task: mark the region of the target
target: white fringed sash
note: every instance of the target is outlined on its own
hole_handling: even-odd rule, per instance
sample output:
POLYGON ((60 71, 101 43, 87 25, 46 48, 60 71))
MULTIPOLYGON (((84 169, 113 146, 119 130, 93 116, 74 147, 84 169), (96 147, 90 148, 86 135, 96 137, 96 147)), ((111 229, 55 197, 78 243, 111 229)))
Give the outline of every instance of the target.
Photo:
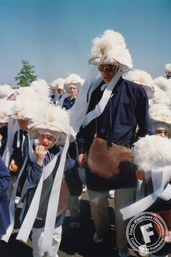
POLYGON ((151 173, 154 192, 148 196, 134 203, 127 207, 123 208, 120 210, 123 216, 124 221, 125 220, 134 216, 135 215, 139 214, 139 213, 144 211, 152 205, 158 197, 159 197, 164 200, 168 200, 171 199, 171 185, 166 182, 170 181, 171 173, 171 167, 169 166, 165 166, 167 167, 162 168, 162 170, 152 170, 151 173))

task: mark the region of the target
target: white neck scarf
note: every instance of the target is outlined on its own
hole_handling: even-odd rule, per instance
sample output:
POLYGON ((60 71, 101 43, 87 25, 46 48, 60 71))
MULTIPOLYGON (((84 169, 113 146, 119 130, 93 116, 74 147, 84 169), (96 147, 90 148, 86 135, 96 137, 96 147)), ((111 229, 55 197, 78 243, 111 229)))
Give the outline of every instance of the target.
POLYGON ((89 103, 89 99, 87 99, 87 95, 91 85, 93 85, 92 90, 93 92, 95 84, 97 88, 99 84, 102 80, 102 78, 99 78, 98 81, 99 83, 94 83, 97 77, 98 73, 99 73, 96 65, 92 65, 91 67, 90 65, 90 69, 86 79, 81 87, 75 102, 71 109, 69 109, 70 122, 71 126, 71 133, 74 139, 75 139, 76 136, 83 121, 86 114, 89 103), (79 109, 79 113, 78 111, 79 109))
POLYGON ((100 101, 93 110, 86 115, 83 122, 82 126, 84 127, 88 125, 92 120, 99 116, 103 112, 106 105, 110 98, 111 94, 121 75, 120 68, 117 73, 106 87, 104 90, 104 92, 100 101))
POLYGON ((121 67, 111 81, 105 89, 102 98, 99 103, 96 107, 94 107, 96 108, 86 115, 89 104, 91 93, 98 87, 102 80, 102 76, 97 78, 98 72, 97 66, 93 65, 95 66, 92 66, 88 75, 84 83, 81 88, 79 93, 73 106, 69 111, 70 118, 71 122, 71 133, 73 137, 74 138, 75 138, 81 126, 81 125, 85 126, 93 119, 100 115, 103 111, 111 95, 111 93, 114 87, 122 75, 121 67))

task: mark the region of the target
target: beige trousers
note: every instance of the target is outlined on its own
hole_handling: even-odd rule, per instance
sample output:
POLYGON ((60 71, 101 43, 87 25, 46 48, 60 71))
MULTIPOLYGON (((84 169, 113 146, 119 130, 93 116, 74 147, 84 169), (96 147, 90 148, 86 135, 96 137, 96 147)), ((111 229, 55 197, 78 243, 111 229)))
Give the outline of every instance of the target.
POLYGON ((115 216, 116 234, 116 245, 118 252, 122 253, 127 252, 128 252, 128 244, 126 236, 126 228, 129 220, 123 220, 122 215, 120 211, 120 209, 125 207, 133 203, 134 203, 136 187, 133 188, 128 188, 116 189, 115 192, 115 197, 114 201, 115 209, 115 216))
MULTIPOLYGON (((118 252, 125 253, 129 252, 128 251, 128 243, 126 237, 126 229, 128 222, 128 220, 124 221, 120 212, 120 209, 129 205, 133 203, 135 198, 135 194, 136 188, 124 188, 122 189, 116 189, 115 192, 114 204, 115 214, 116 236, 116 245, 118 252)), ((109 214, 108 209, 109 205, 108 198, 109 191, 101 191, 103 192, 93 191, 88 189, 87 191, 89 196, 90 205, 91 213, 95 227, 96 232, 99 239, 104 238, 104 237, 107 232, 109 228, 109 214)))

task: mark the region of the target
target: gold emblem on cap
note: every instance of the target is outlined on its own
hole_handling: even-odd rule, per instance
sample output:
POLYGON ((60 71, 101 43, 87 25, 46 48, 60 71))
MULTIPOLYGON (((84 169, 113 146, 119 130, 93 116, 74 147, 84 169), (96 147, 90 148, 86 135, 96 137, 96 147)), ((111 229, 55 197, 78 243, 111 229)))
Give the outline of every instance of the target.
POLYGON ((49 122, 51 123, 55 121, 55 118, 51 116, 49 116, 48 119, 49 122))

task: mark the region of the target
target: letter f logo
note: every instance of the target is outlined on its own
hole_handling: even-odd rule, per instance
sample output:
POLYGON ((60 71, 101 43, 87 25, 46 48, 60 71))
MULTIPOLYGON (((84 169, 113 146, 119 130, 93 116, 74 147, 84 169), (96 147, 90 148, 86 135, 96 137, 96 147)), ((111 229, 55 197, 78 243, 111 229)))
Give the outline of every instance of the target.
POLYGON ((141 226, 140 227, 143 237, 144 241, 146 244, 151 242, 150 237, 150 236, 154 235, 154 232, 149 230, 149 228, 153 227, 151 223, 148 223, 148 224, 141 226))

